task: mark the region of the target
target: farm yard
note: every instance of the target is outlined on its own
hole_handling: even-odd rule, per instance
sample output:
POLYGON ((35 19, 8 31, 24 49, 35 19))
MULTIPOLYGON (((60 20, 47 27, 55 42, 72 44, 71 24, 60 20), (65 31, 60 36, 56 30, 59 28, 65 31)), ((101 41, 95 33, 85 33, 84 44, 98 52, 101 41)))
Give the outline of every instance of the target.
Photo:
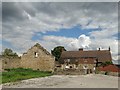
POLYGON ((118 77, 112 76, 103 75, 97 74, 90 74, 86 75, 55 75, 46 77, 36 78, 25 80, 24 80, 17 82, 11 83, 7 83, 3 84, 3 88, 118 88, 118 77))

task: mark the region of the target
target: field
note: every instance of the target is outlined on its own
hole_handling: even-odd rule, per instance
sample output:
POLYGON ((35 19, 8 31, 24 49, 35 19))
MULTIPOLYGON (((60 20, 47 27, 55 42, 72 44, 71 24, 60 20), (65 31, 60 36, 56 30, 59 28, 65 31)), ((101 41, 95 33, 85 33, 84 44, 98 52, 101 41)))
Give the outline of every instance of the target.
POLYGON ((2 83, 5 83, 18 81, 32 78, 36 78, 41 77, 50 76, 53 74, 50 72, 45 71, 47 72, 45 72, 36 70, 28 69, 19 68, 15 69, 6 69, 6 72, 2 72, 2 83))

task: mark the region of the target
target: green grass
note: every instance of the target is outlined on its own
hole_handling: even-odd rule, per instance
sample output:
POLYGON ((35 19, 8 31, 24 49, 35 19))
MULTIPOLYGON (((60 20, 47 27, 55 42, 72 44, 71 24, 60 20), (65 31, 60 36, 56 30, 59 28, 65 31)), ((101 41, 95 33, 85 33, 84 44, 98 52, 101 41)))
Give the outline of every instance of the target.
POLYGON ((0 85, 2 82, 2 72, 0 72, 0 85))
POLYGON ((29 69, 18 68, 16 69, 6 69, 7 72, 2 72, 2 83, 5 83, 18 81, 32 78, 36 78, 41 77, 50 76, 53 74, 51 72, 45 71, 41 71, 29 69))

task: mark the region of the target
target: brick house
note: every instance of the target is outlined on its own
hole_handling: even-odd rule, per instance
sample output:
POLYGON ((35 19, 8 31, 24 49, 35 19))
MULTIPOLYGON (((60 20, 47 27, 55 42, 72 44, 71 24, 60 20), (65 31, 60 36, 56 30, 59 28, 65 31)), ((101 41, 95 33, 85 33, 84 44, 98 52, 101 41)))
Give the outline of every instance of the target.
POLYGON ((110 47, 109 50, 102 50, 98 49, 100 50, 95 50, 85 51, 81 48, 77 51, 63 51, 59 60, 59 62, 61 65, 61 69, 63 70, 68 69, 81 70, 85 69, 89 70, 89 74, 91 71, 91 74, 94 70, 100 63, 108 61, 112 61, 111 53, 110 52, 110 47))

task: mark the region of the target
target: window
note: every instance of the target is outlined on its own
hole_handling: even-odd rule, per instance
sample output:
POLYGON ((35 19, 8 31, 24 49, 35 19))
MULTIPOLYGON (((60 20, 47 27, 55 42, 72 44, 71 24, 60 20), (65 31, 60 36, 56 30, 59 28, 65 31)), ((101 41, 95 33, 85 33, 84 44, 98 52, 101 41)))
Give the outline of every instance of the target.
POLYGON ((72 66, 69 67, 72 68, 72 66))
POLYGON ((94 60, 94 63, 96 63, 96 60, 94 60))
POLYGON ((7 61, 5 61, 5 64, 7 64, 7 61))
POLYGON ((67 59, 68 64, 70 61, 70 59, 67 59))
POLYGON ((34 53, 36 58, 37 56, 38 58, 38 53, 37 52, 34 53))
POLYGON ((67 69, 69 69, 69 66, 67 65, 64 67, 67 69))

